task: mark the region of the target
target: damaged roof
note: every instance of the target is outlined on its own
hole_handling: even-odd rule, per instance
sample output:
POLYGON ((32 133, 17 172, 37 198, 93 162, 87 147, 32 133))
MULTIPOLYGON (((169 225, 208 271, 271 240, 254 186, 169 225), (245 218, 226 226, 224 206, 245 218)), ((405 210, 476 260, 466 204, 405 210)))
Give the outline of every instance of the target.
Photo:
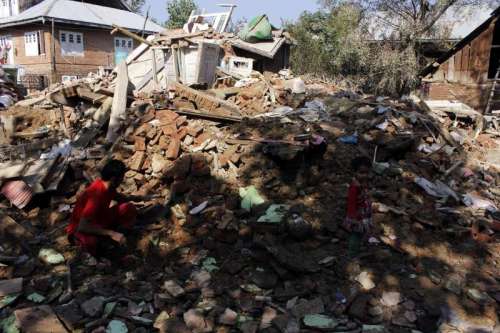
POLYGON ((497 19, 500 15, 500 5, 497 9, 492 12, 488 19, 483 22, 465 37, 452 47, 444 55, 437 59, 432 63, 427 66, 421 71, 420 75, 423 77, 432 73, 436 71, 439 67, 439 66, 445 62, 466 45, 478 36, 489 27, 493 20, 497 19))
MULTIPOLYGON (((50 20, 54 19, 58 23, 76 24, 104 28, 112 28, 112 24, 134 31, 142 31, 144 26, 145 18, 133 12, 104 6, 69 0, 45 0, 18 15, 2 19, 0 19, 0 27, 2 28, 36 22, 50 20)), ((148 19, 145 26, 145 31, 150 33, 162 31, 164 28, 148 19)))
POLYGON ((231 41, 231 42, 234 47, 242 49, 268 58, 273 59, 276 54, 286 41, 286 38, 280 37, 274 37, 272 41, 266 42, 252 43, 246 42, 240 39, 239 38, 231 41))

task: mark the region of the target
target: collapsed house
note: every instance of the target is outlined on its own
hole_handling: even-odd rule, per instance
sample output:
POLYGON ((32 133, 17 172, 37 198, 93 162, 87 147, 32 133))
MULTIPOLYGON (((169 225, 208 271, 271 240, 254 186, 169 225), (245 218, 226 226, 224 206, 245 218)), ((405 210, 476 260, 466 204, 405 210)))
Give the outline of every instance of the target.
MULTIPOLYGON (((475 141, 470 121, 430 110, 415 96, 400 99, 363 95, 321 82, 305 82, 288 71, 259 73, 244 64, 253 60, 233 54, 239 39, 211 28, 150 36, 110 73, 100 73, 33 93, 0 113, 0 331, 25 333, 110 332, 273 332, 288 333, 311 332, 497 332, 499 295, 500 159, 487 158, 500 144, 496 134, 483 133, 475 141), (68 239, 65 230, 78 197, 99 175, 99 171, 109 159, 122 160, 128 168, 119 192, 142 197, 136 203, 138 218, 124 248, 113 247, 112 261, 84 255, 68 239), (374 231, 353 258, 350 231, 342 227, 349 185, 356 173, 349 167, 354 156, 373 160, 369 182, 373 193, 374 231)), ((2 88, 14 92, 11 82, 4 80, 2 88)), ((117 27, 117 31, 139 40, 138 36, 117 27)))
POLYGON ((218 80, 229 77, 238 80, 250 77, 254 71, 262 73, 267 72, 276 73, 289 67, 290 46, 293 42, 291 36, 285 31, 273 28, 265 15, 255 18, 247 37, 226 32, 227 20, 232 11, 220 15, 226 18, 223 25, 217 22, 225 20, 220 18, 216 20, 216 28, 203 24, 203 17, 215 15, 210 13, 203 16, 192 15, 185 26, 184 30, 171 30, 163 31, 158 35, 149 37, 147 41, 137 48, 126 60, 127 65, 133 87, 136 92, 148 92, 155 88, 165 89, 169 84, 177 82, 189 85, 212 87, 218 80), (252 30, 256 31, 257 37, 252 38, 252 30), (195 20, 200 23, 190 25, 195 20))
MULTIPOLYGON (((426 99, 433 100, 455 100, 460 101, 480 112, 484 112, 490 99, 498 99, 498 92, 490 98, 495 80, 498 79, 497 73, 500 67, 500 7, 493 12, 489 18, 446 53, 423 71, 424 80, 422 91, 426 99)), ((489 106, 494 110, 500 106, 497 104, 489 106)))

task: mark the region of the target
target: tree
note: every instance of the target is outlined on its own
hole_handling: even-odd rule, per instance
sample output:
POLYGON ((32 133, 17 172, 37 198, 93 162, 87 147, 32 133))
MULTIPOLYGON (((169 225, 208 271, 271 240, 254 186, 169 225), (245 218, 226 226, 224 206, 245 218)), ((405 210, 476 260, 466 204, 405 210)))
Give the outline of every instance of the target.
POLYGON ((145 0, 130 0, 129 2, 129 6, 130 6, 133 12, 140 13, 142 12, 142 7, 144 6, 145 2, 145 0))
POLYGON ((165 24, 167 28, 172 29, 178 28, 182 28, 189 18, 192 11, 198 8, 196 4, 193 0, 172 0, 167 3, 167 11, 169 15, 169 19, 167 20, 165 24))

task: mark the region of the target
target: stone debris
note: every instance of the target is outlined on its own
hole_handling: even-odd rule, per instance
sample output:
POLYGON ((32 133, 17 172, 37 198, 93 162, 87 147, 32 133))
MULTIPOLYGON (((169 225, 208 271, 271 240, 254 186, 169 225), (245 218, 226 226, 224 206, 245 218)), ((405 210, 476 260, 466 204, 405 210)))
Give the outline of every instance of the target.
MULTIPOLYGON (((500 143, 494 127, 474 138, 472 121, 449 112, 432 112, 415 96, 396 99, 366 95, 312 79, 305 80, 288 74, 251 72, 245 79, 217 70, 215 84, 190 86, 177 83, 150 89, 118 90, 126 86, 115 73, 84 78, 65 85, 56 85, 1 111, 0 156, 0 304, 2 325, 12 324, 13 314, 25 327, 32 312, 43 315, 56 333, 61 324, 74 331, 103 332, 261 332, 440 332, 456 325, 465 333, 469 327, 492 330, 497 323, 499 293, 497 288, 500 191, 499 166, 494 162, 500 143), (103 165, 112 158, 123 161, 128 168, 118 192, 137 198, 138 219, 123 248, 109 241, 109 255, 97 259, 80 253, 64 232, 80 192, 98 177, 103 165), (373 234, 359 239, 359 252, 349 251, 358 238, 344 226, 349 186, 356 175, 350 166, 353 158, 363 156, 374 162, 368 176, 373 209, 373 234), (107 131, 111 117, 113 122, 110 141, 107 131), (110 116, 113 109, 124 117, 110 116)), ((203 33, 197 36, 157 36, 155 43, 168 49, 189 46, 194 37, 222 41, 230 36, 203 33)), ((44 332, 44 326, 31 331, 44 332)))

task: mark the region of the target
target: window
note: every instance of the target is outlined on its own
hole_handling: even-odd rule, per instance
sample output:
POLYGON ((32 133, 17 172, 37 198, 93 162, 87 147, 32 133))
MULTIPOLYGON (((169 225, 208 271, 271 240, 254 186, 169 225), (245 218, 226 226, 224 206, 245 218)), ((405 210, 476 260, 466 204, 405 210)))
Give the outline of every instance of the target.
POLYGON ((83 33, 66 31, 60 31, 60 36, 61 54, 69 56, 84 56, 84 46, 83 33))
POLYGON ((29 32, 25 33, 25 55, 28 56, 37 56, 44 53, 43 40, 44 39, 39 37, 44 35, 40 31, 37 31, 33 32, 29 32))
POLYGON ((126 59, 129 54, 133 51, 133 43, 132 39, 128 38, 116 37, 114 41, 115 47, 115 64, 118 64, 125 59, 126 59))

